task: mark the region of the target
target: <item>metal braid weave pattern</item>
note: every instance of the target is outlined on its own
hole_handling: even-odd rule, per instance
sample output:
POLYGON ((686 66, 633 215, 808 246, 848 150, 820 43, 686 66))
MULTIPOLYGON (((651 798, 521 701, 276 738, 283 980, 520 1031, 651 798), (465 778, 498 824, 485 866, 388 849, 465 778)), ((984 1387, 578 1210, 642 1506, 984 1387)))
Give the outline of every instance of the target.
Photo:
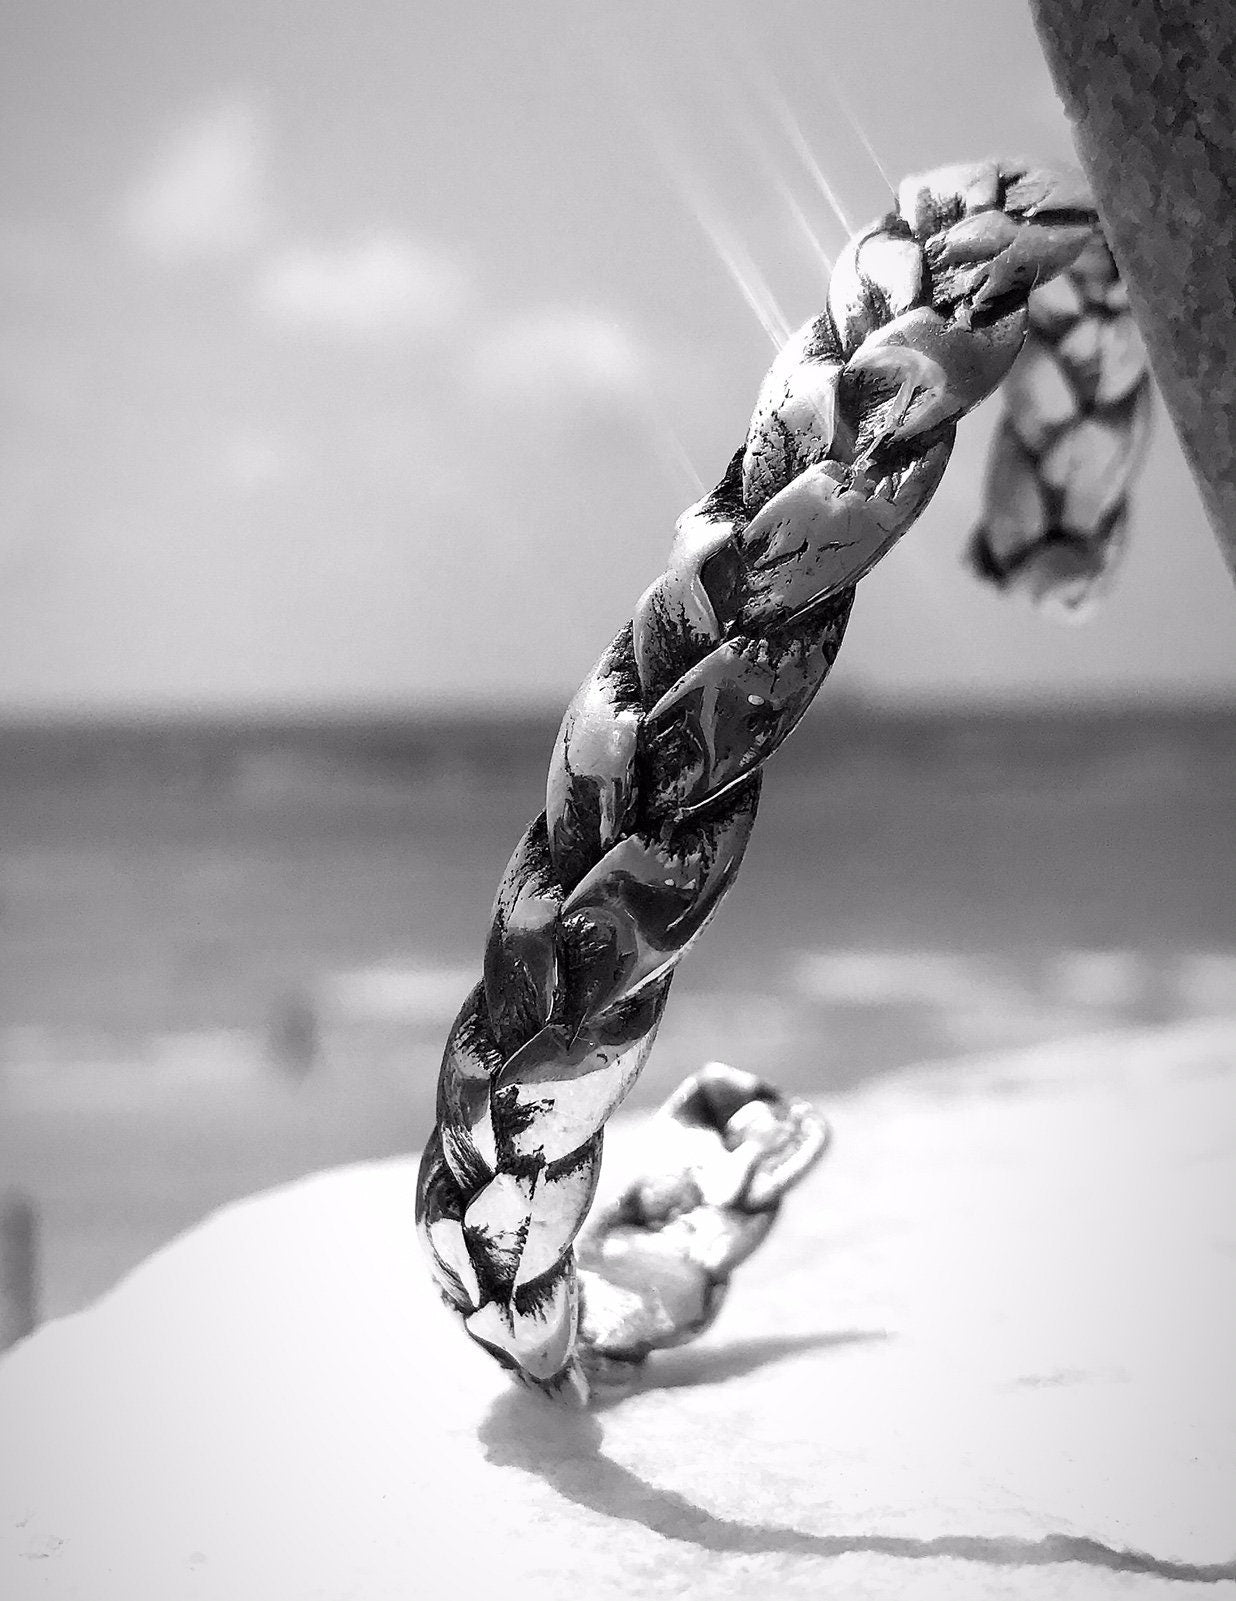
POLYGON ((731 1270, 768 1232, 783 1192, 822 1151, 827 1134, 818 1115, 759 1081, 716 1065, 686 1083, 661 1121, 681 1144, 664 1171, 638 1182, 574 1252, 597 1185, 604 1123, 629 1090, 650 1052, 676 965, 713 915, 737 872, 755 819, 763 764, 804 714, 838 654, 857 582, 904 534, 932 496, 948 461, 957 421, 1002 383, 1035 328, 1001 436, 972 560, 985 577, 1073 605, 1112 562, 1145 401, 1145 363, 1088 195, 1077 176, 990 162, 906 180, 895 211, 850 241, 833 272, 825 311, 790 338, 764 380, 745 440, 716 489, 681 516, 667 564, 569 704, 551 760, 545 808, 518 843, 497 893, 481 981, 467 997, 444 1050, 434 1130, 422 1159, 417 1223, 439 1288, 472 1337, 530 1385, 585 1400, 593 1383, 699 1331, 715 1314, 731 1270))

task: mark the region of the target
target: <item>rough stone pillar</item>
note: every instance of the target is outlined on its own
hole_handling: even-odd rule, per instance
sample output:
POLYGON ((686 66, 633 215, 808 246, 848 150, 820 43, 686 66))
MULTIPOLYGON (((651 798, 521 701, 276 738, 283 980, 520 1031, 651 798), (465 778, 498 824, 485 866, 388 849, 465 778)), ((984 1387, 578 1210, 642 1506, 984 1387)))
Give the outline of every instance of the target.
POLYGON ((1051 73, 1073 125, 1079 156, 1090 177, 1155 373, 1225 555, 1236 574, 1236 0, 1030 0, 1051 73))

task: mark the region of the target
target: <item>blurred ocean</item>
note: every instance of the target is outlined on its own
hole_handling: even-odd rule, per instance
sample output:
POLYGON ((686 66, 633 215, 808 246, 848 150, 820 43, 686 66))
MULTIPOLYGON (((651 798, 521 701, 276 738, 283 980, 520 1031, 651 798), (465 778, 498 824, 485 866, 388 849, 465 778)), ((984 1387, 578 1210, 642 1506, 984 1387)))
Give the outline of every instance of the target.
MULTIPOLYGON (((429 1128, 437 1063, 448 1022, 477 973, 492 895, 510 850, 541 798, 556 720, 196 724, 0 729, 0 1183, 34 1197, 43 1225, 43 1313, 78 1307, 153 1248, 221 1202, 322 1165, 391 1154, 421 1144, 429 1128)), ((1236 712, 883 716, 822 708, 771 763, 754 840, 734 892, 677 978, 659 1044, 630 1104, 653 1105, 699 1062, 718 1056, 824 1098, 911 1061, 959 1061, 980 1050, 1236 1014, 1236 712)))

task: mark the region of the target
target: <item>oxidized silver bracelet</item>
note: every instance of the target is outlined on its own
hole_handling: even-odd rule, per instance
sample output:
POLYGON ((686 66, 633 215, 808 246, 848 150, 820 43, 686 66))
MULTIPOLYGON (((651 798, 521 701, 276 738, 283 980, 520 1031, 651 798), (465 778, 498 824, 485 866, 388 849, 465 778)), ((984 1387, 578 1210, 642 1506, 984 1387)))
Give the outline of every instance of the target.
POLYGON ((592 1388, 629 1378, 652 1350, 690 1340, 714 1319, 733 1270, 769 1233, 782 1196, 824 1152, 828 1128, 814 1108, 745 1073, 714 1063, 682 1084, 653 1125, 665 1138, 652 1166, 575 1243, 595 1197, 605 1122, 631 1088, 651 1049, 676 965, 712 916, 737 872, 755 819, 763 764, 801 718, 837 656, 857 582, 890 550, 927 504, 946 468, 958 420, 1006 380, 1007 408, 997 433, 969 561, 984 580, 1075 612, 1107 581, 1124 540, 1126 494, 1149 420, 1149 379, 1141 341, 1087 188, 1078 174, 992 162, 937 170, 901 184, 897 209, 849 241, 831 277, 826 310, 789 339, 764 379, 746 438, 717 487, 680 517, 667 564, 568 706, 549 766, 546 806, 518 843, 497 892, 481 980, 466 999, 445 1046, 434 1127, 420 1167, 417 1224, 439 1291, 472 1337, 521 1380, 549 1394, 587 1402, 592 1388))

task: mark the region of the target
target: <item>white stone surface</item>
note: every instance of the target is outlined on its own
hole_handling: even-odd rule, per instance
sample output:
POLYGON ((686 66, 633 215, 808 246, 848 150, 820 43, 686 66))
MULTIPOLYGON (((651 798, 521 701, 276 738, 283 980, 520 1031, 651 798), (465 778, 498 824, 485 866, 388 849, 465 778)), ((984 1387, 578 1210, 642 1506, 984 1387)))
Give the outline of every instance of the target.
MULTIPOLYGON (((91 1311, 45 1328, 0 1364, 0 1595, 7 1601, 407 1601, 412 1598, 906 1597, 910 1598, 1236 1596, 1236 1030, 1221 1024, 1086 1041, 945 1071, 921 1070, 834 1104, 836 1150, 793 1198, 774 1241, 738 1274, 730 1303, 705 1343, 661 1357, 643 1391, 598 1414, 561 1412, 515 1389, 462 1338, 429 1290, 411 1233, 413 1162, 336 1170, 230 1207, 154 1257, 91 1311)), ((611 1137, 612 1159, 635 1125, 611 1137)))

